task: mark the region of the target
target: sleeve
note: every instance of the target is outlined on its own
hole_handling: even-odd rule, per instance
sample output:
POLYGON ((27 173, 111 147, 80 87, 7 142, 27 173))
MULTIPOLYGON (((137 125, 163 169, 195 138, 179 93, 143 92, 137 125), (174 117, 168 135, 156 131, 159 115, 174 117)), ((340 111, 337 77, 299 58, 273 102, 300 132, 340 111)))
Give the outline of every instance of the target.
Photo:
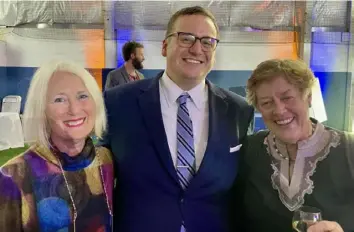
POLYGON ((22 215, 21 211, 22 205, 22 192, 18 184, 19 183, 23 182, 23 178, 21 181, 19 173, 15 173, 20 169, 15 167, 18 166, 14 164, 0 168, 0 232, 18 232, 23 231, 22 220, 22 215))
POLYGON ((109 89, 111 86, 111 73, 113 72, 109 72, 107 76, 106 82, 105 85, 105 90, 109 89))
POLYGON ((233 185, 230 191, 229 202, 229 214, 230 232, 245 231, 246 227, 245 229, 243 214, 244 210, 243 201, 245 186, 247 175, 246 171, 247 171, 245 159, 247 154, 248 146, 248 141, 249 137, 245 137, 247 138, 243 141, 243 145, 241 148, 239 156, 240 156, 239 160, 237 176, 233 185))
POLYGON ((255 109, 251 108, 251 111, 249 119, 249 126, 247 131, 247 135, 252 135, 254 133, 255 125, 254 110, 255 109))
POLYGON ((105 86, 105 90, 113 87, 119 84, 118 82, 117 84, 113 77, 113 71, 112 71, 108 73, 105 86))
POLYGON ((351 179, 353 182, 354 185, 354 153, 353 155, 354 147, 354 133, 346 132, 345 131, 346 143, 346 153, 345 151, 346 158, 349 168, 351 176, 351 179))
POLYGON ((245 124, 246 125, 242 126, 243 129, 239 136, 240 136, 240 143, 244 143, 242 142, 247 139, 245 138, 249 135, 253 134, 254 130, 254 108, 250 106, 246 106, 248 107, 244 109, 244 116, 243 114, 244 119, 243 121, 245 124))
POLYGON ((259 150, 263 143, 264 139, 267 135, 269 131, 263 130, 265 131, 259 131, 252 135, 246 137, 240 150, 237 176, 233 185, 230 192, 229 216, 230 228, 230 232, 247 231, 251 231, 250 226, 252 222, 248 219, 245 213, 246 209, 244 198, 249 180, 249 172, 254 161, 254 156, 259 150))

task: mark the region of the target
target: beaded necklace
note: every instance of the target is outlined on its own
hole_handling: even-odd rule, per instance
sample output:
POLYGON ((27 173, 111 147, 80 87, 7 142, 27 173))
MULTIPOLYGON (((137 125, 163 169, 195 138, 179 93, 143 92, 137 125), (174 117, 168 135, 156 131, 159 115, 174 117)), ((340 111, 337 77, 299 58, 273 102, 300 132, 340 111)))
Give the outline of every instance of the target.
MULTIPOLYGON (((110 217, 110 221, 111 231, 113 232, 113 213, 109 203, 108 198, 107 190, 105 184, 104 177, 102 169, 102 164, 99 153, 95 147, 95 153, 98 160, 98 163, 100 172, 101 180, 103 188, 105 194, 105 198, 106 202, 110 217)), ((58 157, 58 155, 55 151, 56 154, 55 155, 59 164, 65 183, 69 194, 70 200, 72 204, 73 212, 73 222, 74 232, 76 232, 76 220, 78 215, 76 206, 71 192, 70 189, 67 178, 66 177, 65 172, 60 161, 58 157)))
MULTIPOLYGON (((282 154, 279 150, 276 144, 276 138, 274 133, 273 135, 273 140, 272 138, 273 147, 278 155, 283 159, 288 160, 289 160, 289 157, 282 154)), ((311 136, 314 133, 316 125, 313 123, 311 123, 312 129, 312 131, 311 136)))

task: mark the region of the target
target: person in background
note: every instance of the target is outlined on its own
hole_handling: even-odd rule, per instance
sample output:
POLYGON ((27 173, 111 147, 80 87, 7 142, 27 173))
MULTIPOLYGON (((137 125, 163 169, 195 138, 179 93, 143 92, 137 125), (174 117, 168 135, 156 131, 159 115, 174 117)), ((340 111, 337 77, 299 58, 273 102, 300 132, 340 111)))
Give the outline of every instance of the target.
POLYGON ((214 17, 211 12, 199 6, 182 8, 174 14, 169 21, 162 47, 162 55, 166 58, 167 68, 155 78, 147 79, 104 92, 108 118, 108 132, 102 144, 110 148, 114 155, 116 167, 116 173, 119 178, 114 196, 116 212, 119 216, 115 220, 117 231, 132 232, 148 231, 159 232, 227 232, 229 226, 227 221, 228 207, 227 197, 238 171, 238 151, 247 133, 249 125, 253 118, 253 108, 240 96, 216 86, 206 79, 215 61, 215 52, 219 39, 219 31, 214 17))
POLYGON ((115 86, 124 84, 138 80, 144 79, 144 75, 137 70, 143 69, 143 61, 145 60, 144 55, 144 48, 142 44, 134 41, 126 42, 122 48, 122 52, 125 63, 120 67, 108 73, 105 88, 106 90, 115 86))
POLYGON ((353 135, 325 126, 313 118, 309 118, 309 108, 311 107, 312 95, 311 91, 315 81, 314 75, 305 62, 299 60, 281 59, 273 59, 260 63, 252 73, 247 85, 247 97, 249 101, 261 114, 268 129, 249 136, 243 146, 242 154, 243 158, 240 164, 240 174, 235 185, 235 203, 234 208, 239 211, 234 218, 240 220, 233 231, 256 231, 289 232, 302 224, 292 220, 295 211, 304 206, 317 207, 322 213, 322 221, 316 223, 308 228, 308 232, 354 232, 354 157, 352 153, 354 148, 353 135))
POLYGON ((101 137, 106 127, 106 116, 102 94, 94 78, 83 68, 68 62, 51 62, 39 68, 31 81, 26 101, 23 120, 25 139, 34 143, 27 151, 9 161, 0 168, 0 231, 5 232, 63 231, 86 232, 113 231, 112 225, 113 215, 112 196, 114 175, 111 154, 105 147, 95 147, 89 135, 101 137))

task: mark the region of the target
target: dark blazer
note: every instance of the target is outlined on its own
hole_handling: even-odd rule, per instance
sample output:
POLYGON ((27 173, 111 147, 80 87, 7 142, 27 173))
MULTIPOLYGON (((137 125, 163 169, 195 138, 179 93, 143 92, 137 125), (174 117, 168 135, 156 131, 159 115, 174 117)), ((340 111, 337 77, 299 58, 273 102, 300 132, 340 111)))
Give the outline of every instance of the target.
POLYGON ((220 88, 207 81, 209 89, 209 133, 208 142, 203 161, 196 175, 191 181, 185 192, 181 187, 171 157, 162 118, 159 93, 159 79, 162 73, 158 77, 139 81, 105 91, 105 100, 108 116, 108 133, 102 143, 112 150, 115 159, 117 184, 114 195, 115 203, 115 231, 124 232, 180 232, 181 223, 184 222, 188 232, 223 232, 228 231, 227 213, 227 196, 237 173, 239 152, 230 153, 230 147, 234 147, 242 142, 246 135, 249 124, 253 117, 253 108, 249 106, 243 98, 229 91, 220 88))
MULTIPOLYGON (((132 81, 129 76, 129 75, 126 70, 124 65, 123 65, 117 69, 113 70, 108 73, 106 82, 105 87, 105 89, 111 88, 115 86, 124 84, 128 83, 132 81)), ((136 72, 139 77, 139 79, 144 79, 144 75, 137 70, 136 71, 136 72)))

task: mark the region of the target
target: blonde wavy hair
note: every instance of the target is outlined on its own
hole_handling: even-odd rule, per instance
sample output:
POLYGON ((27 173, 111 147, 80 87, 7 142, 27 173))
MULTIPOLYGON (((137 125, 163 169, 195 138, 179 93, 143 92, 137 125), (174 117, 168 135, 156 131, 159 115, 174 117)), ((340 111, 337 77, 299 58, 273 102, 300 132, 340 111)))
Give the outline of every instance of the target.
POLYGON ((23 118, 23 126, 25 141, 31 143, 39 142, 41 144, 49 146, 49 139, 51 131, 47 119, 45 111, 46 109, 46 99, 48 88, 48 84, 54 73, 59 71, 72 73, 80 78, 88 90, 94 101, 96 109, 96 115, 93 133, 95 135, 99 138, 101 138, 106 128, 107 121, 105 108, 102 93, 94 78, 87 70, 80 66, 70 62, 58 61, 53 61, 40 67, 35 73, 31 81, 29 89, 27 94, 23 118))

